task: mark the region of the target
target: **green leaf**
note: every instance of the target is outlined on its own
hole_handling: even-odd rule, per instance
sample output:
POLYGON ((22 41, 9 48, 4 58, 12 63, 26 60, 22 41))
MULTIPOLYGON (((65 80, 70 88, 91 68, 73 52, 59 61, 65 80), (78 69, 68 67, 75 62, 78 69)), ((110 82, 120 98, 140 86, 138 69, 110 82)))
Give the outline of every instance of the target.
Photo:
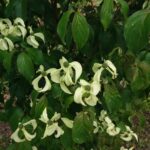
POLYGON ((74 17, 73 19, 72 26, 72 32, 74 41, 76 44, 78 49, 81 49, 86 43, 88 39, 89 35, 89 24, 88 24, 86 19, 81 13, 77 12, 74 17))
POLYGON ((26 50, 28 54, 31 58, 34 63, 35 64, 40 65, 44 63, 44 58, 43 54, 41 50, 32 48, 29 48, 26 50))
POLYGON ((116 112, 120 109, 122 105, 122 101, 121 96, 114 84, 110 85, 111 84, 107 84, 105 85, 104 86, 104 91, 103 95, 105 100, 104 101, 106 105, 106 106, 110 113, 116 112))
POLYGON ((21 142, 23 143, 18 143, 12 144, 6 149, 8 150, 32 150, 32 147, 30 142, 21 142))
POLYGON ((107 30, 112 20, 113 16, 113 0, 104 0, 103 5, 102 3, 102 7, 100 13, 100 19, 102 24, 104 28, 104 30, 107 30))
POLYGON ((128 3, 124 0, 118 0, 119 4, 120 2, 121 8, 121 13, 123 14, 124 18, 127 18, 129 9, 128 3))
POLYGON ((13 108, 9 110, 9 114, 11 114, 9 119, 9 123, 12 129, 15 130, 17 127, 20 120, 23 116, 24 114, 22 110, 23 109, 17 108, 13 108))
POLYGON ((23 53, 20 53, 17 59, 17 66, 19 73, 23 75, 28 81, 31 81, 33 79, 34 73, 34 67, 31 59, 25 52, 21 52, 23 53))
POLYGON ((65 12, 64 12, 58 24, 57 28, 57 32, 63 43, 65 44, 65 37, 67 33, 67 29, 69 21, 70 16, 73 12, 73 10, 69 10, 65 12))
POLYGON ((137 12, 136 12, 128 18, 127 23, 126 21, 125 27, 124 34, 127 45, 129 49, 130 50, 136 52, 137 52, 145 47, 148 43, 148 37, 150 33, 150 10, 141 10, 137 12))
POLYGON ((12 61, 13 53, 10 53, 6 52, 4 57, 6 58, 4 59, 3 60, 3 65, 5 69, 9 72, 10 72, 10 71, 12 68, 11 69, 12 65, 12 61))
POLYGON ((34 114, 35 118, 40 118, 40 117, 42 113, 45 108, 46 106, 47 108, 48 102, 46 96, 45 95, 43 96, 38 100, 40 101, 36 103, 35 108, 35 116, 34 114))
POLYGON ((73 141, 76 143, 81 144, 91 140, 92 138, 93 122, 93 121, 90 117, 87 112, 80 112, 76 117, 74 121, 74 123, 72 131, 73 141))

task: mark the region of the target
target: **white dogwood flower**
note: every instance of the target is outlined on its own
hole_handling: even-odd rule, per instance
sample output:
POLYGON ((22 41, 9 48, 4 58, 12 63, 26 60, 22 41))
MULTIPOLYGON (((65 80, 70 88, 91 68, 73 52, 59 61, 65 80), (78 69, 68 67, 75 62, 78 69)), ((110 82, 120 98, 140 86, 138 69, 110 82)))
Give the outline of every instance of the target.
POLYGON ((1 37, 0 42, 0 50, 6 51, 7 50, 12 51, 14 48, 14 44, 13 43, 9 38, 5 37, 2 39, 1 37))
POLYGON ((0 19, 0 33, 5 36, 7 36, 9 34, 9 30, 12 25, 11 21, 10 20, 6 18, 7 19, 0 19))
POLYGON ((55 113, 51 119, 49 119, 47 113, 47 109, 45 108, 40 118, 40 120, 46 124, 46 126, 44 134, 42 138, 43 139, 48 136, 50 136, 56 132, 55 137, 57 138, 61 136, 63 133, 64 135, 64 133, 63 129, 58 126, 58 121, 61 117, 61 114, 56 112, 55 113))
POLYGON ((37 126, 36 120, 34 119, 31 120, 25 123, 19 123, 18 127, 15 131, 11 136, 11 140, 12 139, 16 142, 23 142, 27 140, 27 141, 31 141, 34 137, 35 139, 36 133, 32 134, 31 134, 26 130, 26 126, 27 126, 31 125, 33 129, 32 131, 33 133, 37 126), (19 137, 19 133, 22 132, 24 137, 22 138, 23 137, 19 137))
POLYGON ((37 33, 33 33, 33 31, 31 27, 29 27, 29 29, 30 35, 26 38, 28 39, 26 39, 28 44, 33 47, 36 48, 40 47, 39 46, 39 42, 37 40, 38 38, 42 40, 44 43, 45 41, 45 39, 43 33, 39 32, 37 33))
POLYGON ((129 149, 124 147, 125 146, 121 146, 120 149, 121 150, 134 150, 134 146, 130 147, 129 149))
POLYGON ((138 137, 136 133, 133 132, 129 126, 124 126, 126 127, 126 131, 124 133, 120 134, 120 138, 125 141, 131 141, 134 136, 135 138, 138 142, 138 137))
POLYGON ((82 70, 82 66, 76 61, 74 61, 70 63, 68 61, 66 58, 62 57, 63 58, 59 60, 59 62, 61 67, 60 69, 52 68, 50 72, 51 72, 51 80, 56 83, 59 83, 62 90, 66 93, 71 94, 71 92, 68 88, 68 86, 74 85, 77 81, 80 76, 81 76, 82 70))
POLYGON ((100 85, 99 83, 94 81, 95 82, 90 83, 82 79, 81 79, 79 83, 81 86, 82 87, 78 87, 75 92, 74 95, 74 101, 79 104, 83 104, 81 105, 85 106, 87 105, 94 106, 97 104, 98 98, 95 96, 99 93, 100 89, 100 85))
POLYGON ((24 21, 20 18, 19 17, 15 19, 14 22, 13 26, 10 27, 9 34, 13 35, 14 36, 22 36, 24 38, 27 32, 26 28, 25 27, 24 21))
POLYGON ((34 88, 37 92, 45 92, 51 89, 51 83, 47 76, 49 76, 47 75, 51 72, 49 72, 50 70, 49 69, 46 71, 44 71, 44 66, 42 65, 41 64, 38 70, 38 71, 36 72, 41 74, 33 80, 32 83, 32 84, 34 88), (42 77, 45 81, 45 83, 44 87, 39 87, 39 83, 42 79, 42 77))
POLYGON ((109 60, 105 60, 103 64, 97 63, 94 64, 92 68, 93 72, 95 73, 93 79, 95 81, 100 82, 101 80, 101 76, 103 71, 106 70, 111 73, 112 77, 112 79, 115 79, 117 76, 117 72, 116 68, 113 63, 109 60))

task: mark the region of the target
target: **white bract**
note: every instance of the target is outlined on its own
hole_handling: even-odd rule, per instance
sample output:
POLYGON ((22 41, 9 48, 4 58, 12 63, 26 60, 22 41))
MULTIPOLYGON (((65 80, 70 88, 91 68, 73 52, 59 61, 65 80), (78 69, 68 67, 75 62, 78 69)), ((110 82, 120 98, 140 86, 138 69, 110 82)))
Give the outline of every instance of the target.
POLYGON ((42 138, 42 139, 48 136, 50 136, 54 134, 56 131, 55 138, 57 138, 64 134, 64 132, 62 128, 60 127, 59 127, 58 123, 59 119, 60 121, 61 119, 68 128, 72 128, 73 126, 73 121, 67 118, 61 118, 61 114, 56 112, 54 114, 51 119, 48 118, 47 109, 45 108, 40 118, 40 120, 46 124, 46 126, 44 134, 42 138))
POLYGON ((13 35, 14 36, 22 36, 24 38, 27 32, 26 28, 25 27, 24 21, 20 18, 16 18, 14 21, 13 27, 12 25, 9 30, 9 34, 13 35))
POLYGON ((6 18, 7 19, 0 19, 0 33, 5 36, 7 36, 9 34, 9 30, 12 25, 11 21, 10 20, 6 18))
POLYGON ((93 79, 95 81, 100 82, 101 80, 101 76, 103 71, 106 70, 111 73, 112 77, 112 79, 115 79, 117 76, 117 72, 116 68, 113 63, 109 60, 105 60, 103 64, 97 63, 94 64, 92 68, 93 72, 95 73, 93 79))
POLYGON ((34 119, 31 120, 25 123, 19 123, 18 127, 12 135, 11 134, 11 139, 12 139, 16 142, 23 142, 27 140, 27 141, 31 141, 34 137, 35 139, 36 133, 33 134, 33 133, 37 126, 36 120, 34 119), (31 125, 33 129, 32 132, 32 134, 31 134, 26 130, 26 126, 28 126, 31 125), (22 132, 24 136, 23 138, 21 137, 19 137, 19 133, 22 132))
POLYGON ((40 47, 39 46, 39 41, 38 43, 37 39, 41 39, 44 43, 45 41, 45 39, 43 33, 39 32, 37 33, 33 33, 33 31, 31 27, 29 27, 29 29, 30 35, 26 38, 28 39, 26 39, 28 44, 33 47, 36 48, 40 47))
POLYGON ((49 68, 47 71, 44 71, 44 67, 45 66, 41 65, 40 66, 36 73, 40 73, 40 75, 33 80, 32 83, 32 84, 34 88, 37 92, 45 92, 51 89, 51 83, 47 76, 48 76, 48 75, 50 72, 49 68), (44 80, 45 84, 43 87, 39 87, 39 83, 42 79, 42 77, 45 81, 44 80))
POLYGON ((64 135, 64 131, 58 126, 58 122, 57 122, 60 118, 61 117, 60 113, 55 112, 55 113, 51 119, 48 118, 47 109, 45 108, 40 118, 40 120, 46 124, 46 126, 44 134, 42 138, 43 139, 48 136, 50 136, 56 132, 55 137, 57 138, 61 136, 63 133, 64 135))
POLYGON ((71 94, 71 92, 68 88, 68 86, 74 85, 77 81, 81 75, 82 71, 82 66, 76 61, 74 61, 70 63, 68 61, 66 58, 62 57, 63 58, 59 60, 59 62, 61 67, 60 69, 52 68, 50 72, 51 72, 51 80, 56 83, 59 83, 61 88, 65 93, 70 94, 71 94))
POLYGON ((81 105, 85 106, 87 105, 94 106, 97 104, 98 99, 96 95, 99 93, 100 89, 100 85, 99 83, 94 81, 91 83, 88 82, 82 79, 81 79, 79 83, 81 86, 77 88, 74 94, 74 101, 79 104, 83 104, 81 105))
POLYGON ((94 133, 97 133, 99 130, 100 127, 102 131, 106 130, 106 133, 110 135, 111 136, 115 136, 119 134, 120 132, 120 128, 116 127, 114 123, 112 121, 107 114, 108 113, 104 110, 102 110, 100 114, 99 121, 101 122, 99 122, 94 121, 93 124, 94 128, 95 126, 94 133))
POLYGON ((135 138, 138 142, 138 137, 136 133, 133 132, 129 126, 124 126, 126 127, 126 131, 124 133, 120 134, 120 138, 125 141, 131 141, 134 136, 135 138))
POLYGON ((0 38, 0 50, 6 51, 7 50, 12 51, 14 49, 14 45, 13 42, 8 38, 6 37, 2 38, 4 39, 0 38))
POLYGON ((120 146, 120 150, 134 150, 134 147, 130 147, 129 149, 124 147, 123 145, 121 148, 120 146))

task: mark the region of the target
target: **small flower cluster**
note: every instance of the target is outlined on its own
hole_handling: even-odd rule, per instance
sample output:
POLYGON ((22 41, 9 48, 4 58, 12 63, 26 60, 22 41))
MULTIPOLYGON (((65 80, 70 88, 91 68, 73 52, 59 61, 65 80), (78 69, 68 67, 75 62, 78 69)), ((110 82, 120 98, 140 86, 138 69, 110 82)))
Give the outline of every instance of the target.
MULTIPOLYGON (((37 92, 45 92, 51 89, 51 82, 49 78, 48 79, 48 75, 50 75, 51 79, 54 83, 60 84, 61 90, 68 94, 72 94, 72 93, 69 87, 75 85, 80 77, 82 73, 82 67, 80 63, 76 61, 74 61, 70 63, 68 61, 66 58, 62 57, 59 62, 60 63, 60 67, 59 69, 53 68, 51 68, 45 71, 44 68, 45 67, 41 65, 37 71, 37 73, 40 73, 40 75, 33 80, 32 84, 34 88, 37 92), (45 85, 43 87, 39 87, 39 83, 42 79, 43 77, 45 81, 45 85)), ((115 67, 111 61, 107 60, 102 64, 96 63, 95 63, 93 67, 93 72, 95 73, 91 81, 87 81, 83 79, 80 79, 79 83, 80 87, 78 87, 74 93, 74 102, 82 105, 85 106, 87 105, 94 106, 96 105, 98 101, 98 97, 97 96, 98 94, 101 90, 101 76, 103 71, 106 70, 112 75, 112 79, 115 79, 117 76, 117 72, 115 67)))
MULTIPOLYGON (((12 51, 14 48, 14 42, 13 44, 14 38, 20 38, 24 39, 25 38, 27 34, 27 30, 24 22, 21 18, 16 18, 13 22, 13 23, 8 19, 0 19, 0 50, 5 51, 10 50, 8 51, 12 51)), ((37 40, 38 38, 42 40, 43 42, 44 40, 44 36, 43 34, 39 32, 37 33, 33 33, 33 31, 31 27, 29 27, 29 34, 26 39, 27 44, 28 44, 33 47, 36 48, 38 48, 39 44, 37 40)))
MULTIPOLYGON (((54 134, 56 131, 55 138, 57 138, 64 134, 64 132, 62 128, 58 125, 58 121, 60 120, 64 123, 66 127, 71 128, 73 127, 73 121, 67 118, 63 117, 61 117, 61 114, 56 112, 54 114, 50 119, 48 118, 47 109, 45 108, 42 113, 40 118, 38 119, 42 122, 46 124, 45 132, 44 133, 43 137, 40 138, 43 139, 54 134)), ((25 123, 20 123, 19 122, 18 127, 11 136, 11 139, 15 140, 13 141, 20 143, 18 142, 30 141, 36 137, 36 133, 35 130, 37 127, 37 121, 34 119, 31 120, 25 123), (32 129, 31 134, 28 130, 28 127, 31 126, 32 126, 32 129)))
POLYGON ((112 122, 112 121, 105 110, 102 110, 100 114, 99 120, 98 122, 96 121, 93 122, 93 125, 95 128, 93 132, 96 133, 99 131, 100 128, 103 132, 105 130, 107 134, 111 135, 109 136, 114 136, 119 135, 121 139, 127 142, 131 141, 133 138, 134 137, 138 142, 138 137, 136 133, 133 132, 129 126, 125 125, 125 131, 123 131, 112 122))

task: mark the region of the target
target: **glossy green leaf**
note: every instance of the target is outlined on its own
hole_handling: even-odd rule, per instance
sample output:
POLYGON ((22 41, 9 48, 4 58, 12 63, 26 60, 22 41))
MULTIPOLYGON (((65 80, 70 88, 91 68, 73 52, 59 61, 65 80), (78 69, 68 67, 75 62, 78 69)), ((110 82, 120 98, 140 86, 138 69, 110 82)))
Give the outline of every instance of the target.
POLYGON ((64 12, 58 24, 57 28, 57 32, 63 43, 65 43, 65 37, 67 33, 67 29, 70 17, 70 16, 73 12, 73 10, 69 10, 65 12, 64 12))
POLYGON ((125 27, 124 34, 127 45, 129 49, 130 50, 136 52, 137 52, 142 49, 147 45, 148 45, 148 37, 150 33, 150 10, 141 10, 134 13, 134 14, 129 17, 125 25, 125 27))
POLYGON ((100 20, 104 28, 104 30, 107 30, 112 20, 113 16, 113 0, 104 0, 103 5, 102 3, 102 7, 100 13, 100 20))
POLYGON ((121 6, 121 12, 126 19, 128 15, 129 7, 127 1, 123 0, 118 0, 118 1, 121 6))
POLYGON ((19 54, 17 60, 17 66, 19 73, 23 75, 28 81, 31 81, 33 79, 34 73, 34 66, 30 57, 24 52, 23 52, 19 54))
POLYGON ((23 142, 21 143, 12 144, 6 149, 9 150, 32 150, 32 147, 30 142, 23 142))
POLYGON ((111 84, 106 84, 104 87, 104 91, 103 95, 104 97, 104 101, 106 105, 106 106, 110 113, 112 113, 116 112, 120 109, 122 105, 122 101, 121 96, 114 84, 110 85, 111 84))
POLYGON ((89 24, 88 24, 86 19, 81 13, 77 12, 76 14, 75 12, 75 15, 73 19, 72 26, 72 32, 74 41, 76 44, 78 49, 81 49, 86 43, 89 37, 89 24))
POLYGON ((5 69, 9 72, 10 72, 12 65, 12 61, 13 53, 8 53, 6 52, 4 57, 5 57, 3 60, 3 65, 5 69))
POLYGON ((43 54, 41 50, 32 48, 29 48, 26 50, 28 54, 31 58, 34 63, 35 64, 40 65, 44 63, 44 58, 43 54))
POLYGON ((93 121, 89 116, 87 113, 88 112, 82 112, 78 114, 75 119, 74 122, 72 133, 73 141, 76 143, 81 144, 86 142, 90 140, 91 140, 92 136, 92 131, 93 121))

